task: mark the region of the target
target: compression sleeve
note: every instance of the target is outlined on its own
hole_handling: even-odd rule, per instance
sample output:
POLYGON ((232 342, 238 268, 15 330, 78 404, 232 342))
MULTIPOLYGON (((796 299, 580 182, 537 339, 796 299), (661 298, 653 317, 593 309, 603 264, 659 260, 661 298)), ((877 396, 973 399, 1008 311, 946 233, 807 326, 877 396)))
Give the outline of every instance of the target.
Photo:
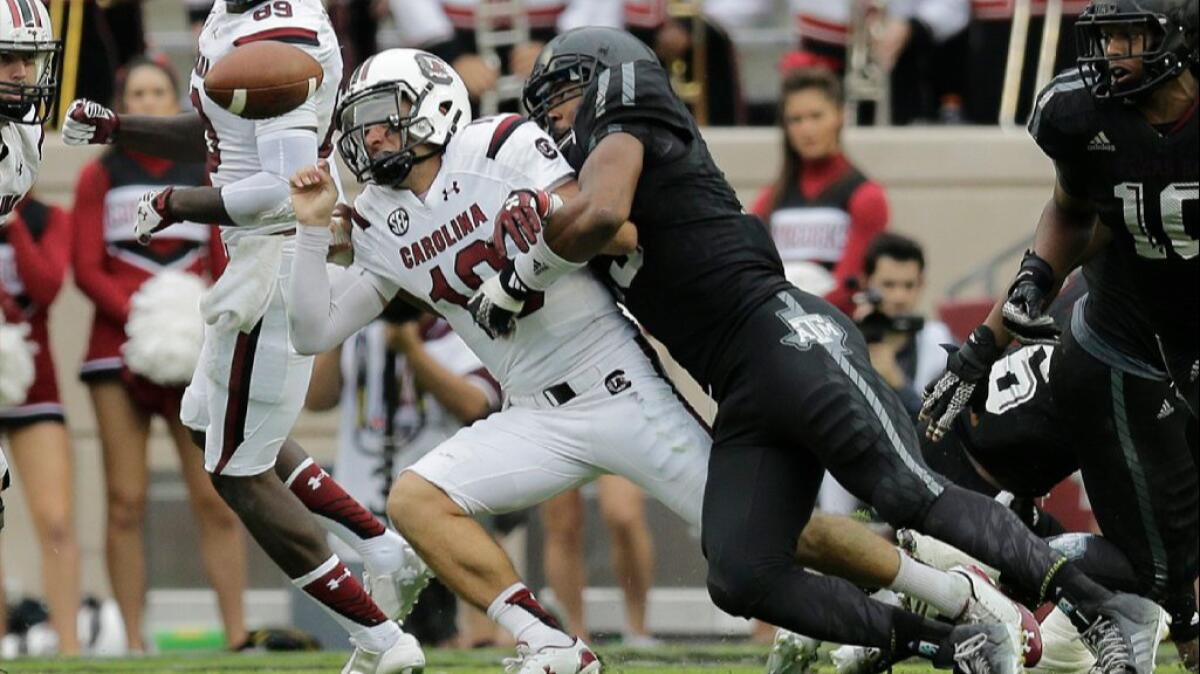
POLYGON ((301 354, 315 354, 327 351, 339 345, 355 332, 377 317, 399 288, 355 264, 346 269, 325 263, 332 233, 327 228, 301 226, 296 239, 296 251, 291 270, 287 306, 293 347, 301 354))
POLYGON ((289 180, 299 169, 317 162, 318 141, 315 133, 312 129, 290 128, 265 133, 257 139, 257 147, 262 171, 222 187, 221 194, 226 211, 235 223, 242 226, 260 225, 263 219, 277 219, 291 214, 289 180))

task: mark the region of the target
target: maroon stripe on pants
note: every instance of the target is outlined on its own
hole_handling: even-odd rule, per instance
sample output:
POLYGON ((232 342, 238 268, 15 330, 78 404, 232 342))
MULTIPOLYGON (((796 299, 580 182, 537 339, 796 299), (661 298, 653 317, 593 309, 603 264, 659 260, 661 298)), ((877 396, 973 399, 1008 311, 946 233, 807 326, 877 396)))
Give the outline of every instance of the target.
POLYGON ((224 425, 221 443, 221 457, 213 473, 220 474, 244 440, 245 425, 249 401, 249 391, 257 342, 261 331, 262 323, 261 319, 248 334, 239 332, 232 360, 230 379, 228 383, 228 398, 225 412, 224 425))

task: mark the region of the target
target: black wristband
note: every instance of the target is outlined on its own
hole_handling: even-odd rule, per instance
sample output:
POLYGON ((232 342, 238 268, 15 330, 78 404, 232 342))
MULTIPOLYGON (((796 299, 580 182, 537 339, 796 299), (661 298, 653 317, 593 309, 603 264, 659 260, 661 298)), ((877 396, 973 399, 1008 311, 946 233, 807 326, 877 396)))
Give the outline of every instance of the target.
POLYGON ((514 264, 510 261, 499 273, 499 277, 502 288, 512 297, 521 302, 525 301, 530 293, 530 289, 517 275, 514 264))
POLYGON ((1039 256, 1032 250, 1027 250, 1024 254, 1020 268, 1013 287, 1025 281, 1029 281, 1046 295, 1053 289, 1055 278, 1054 270, 1048 262, 1039 256))

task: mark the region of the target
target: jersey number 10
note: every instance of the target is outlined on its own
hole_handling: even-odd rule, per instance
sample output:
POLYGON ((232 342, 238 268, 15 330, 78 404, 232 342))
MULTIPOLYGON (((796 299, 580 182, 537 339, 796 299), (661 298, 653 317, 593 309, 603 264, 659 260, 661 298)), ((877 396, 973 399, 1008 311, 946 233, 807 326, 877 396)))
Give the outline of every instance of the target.
POLYGON ((1193 259, 1200 251, 1200 240, 1187 232, 1184 214, 1184 202, 1189 201, 1196 202, 1200 195, 1200 182, 1171 183, 1159 194, 1159 206, 1161 222, 1161 234, 1147 229, 1144 201, 1144 183, 1125 182, 1114 186, 1114 196, 1122 200, 1125 223, 1134 240, 1137 254, 1141 257, 1149 259, 1166 259, 1168 245, 1180 259, 1193 259))

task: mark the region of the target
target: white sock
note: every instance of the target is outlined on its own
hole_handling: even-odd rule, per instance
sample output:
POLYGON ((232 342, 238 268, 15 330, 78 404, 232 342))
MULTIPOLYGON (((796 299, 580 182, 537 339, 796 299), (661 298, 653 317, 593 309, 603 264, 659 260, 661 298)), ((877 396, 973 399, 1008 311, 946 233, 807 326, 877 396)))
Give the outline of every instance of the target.
POLYGON ((398 625, 384 616, 365 594, 358 582, 335 555, 302 577, 291 579, 293 584, 307 594, 350 635, 356 644, 371 652, 382 652, 394 645, 402 633, 398 625), (345 606, 344 599, 348 593, 354 599, 352 605, 363 621, 359 622, 336 610, 333 606, 345 606), (342 595, 334 595, 330 592, 342 590, 342 595), (364 624, 364 622, 377 622, 373 625, 364 624))
POLYGON ((908 595, 925 602, 934 608, 943 616, 953 619, 961 615, 971 596, 970 581, 957 574, 952 574, 918 562, 902 551, 898 551, 900 558, 900 569, 889 589, 908 595))
POLYGON ((535 652, 547 647, 569 647, 575 642, 574 638, 564 632, 555 619, 549 615, 537 601, 530 590, 522 583, 517 583, 503 592, 492 602, 487 611, 488 617, 513 634, 517 641, 525 643, 535 652))

